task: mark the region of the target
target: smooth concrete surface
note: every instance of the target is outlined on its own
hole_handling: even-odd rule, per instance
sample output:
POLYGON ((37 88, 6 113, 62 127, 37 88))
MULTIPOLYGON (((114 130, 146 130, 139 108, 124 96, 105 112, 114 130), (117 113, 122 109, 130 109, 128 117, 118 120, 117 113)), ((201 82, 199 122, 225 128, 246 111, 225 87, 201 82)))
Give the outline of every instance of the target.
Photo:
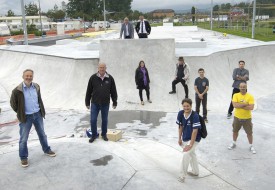
MULTIPOLYGON (((0 46, 0 106, 2 110, 0 117, 0 189, 138 189, 162 189, 166 190, 175 189, 200 189, 251 190, 273 189, 275 172, 274 125, 275 101, 274 80, 274 43, 268 43, 231 36, 227 38, 221 38, 220 34, 200 29, 196 32, 183 32, 180 26, 166 29, 157 27, 153 29, 147 43, 151 41, 170 38, 176 42, 184 39, 184 34, 188 38, 201 35, 206 39, 207 48, 174 48, 165 50, 154 51, 156 45, 150 44, 153 48, 146 47, 147 51, 143 52, 141 47, 130 47, 131 42, 116 39, 119 33, 102 34, 95 39, 86 38, 67 44, 50 47, 8 46, 0 46), (178 83, 176 95, 167 94, 171 89, 176 60, 178 56, 184 56, 191 69, 191 74, 189 86, 190 96, 194 101, 193 81, 197 76, 198 68, 203 67, 210 82, 210 89, 208 95, 208 137, 200 142, 197 150, 200 172, 198 177, 188 176, 184 184, 177 181, 182 151, 177 143, 178 135, 176 121, 177 111, 181 109, 180 103, 184 95, 183 87, 178 83), (85 135, 85 131, 89 126, 89 113, 84 104, 84 98, 89 77, 96 71, 100 52, 89 50, 89 44, 97 43, 102 39, 108 39, 114 43, 124 43, 128 46, 117 46, 117 56, 108 49, 100 55, 103 60, 110 60, 108 55, 113 57, 112 63, 107 63, 107 71, 114 75, 119 90, 118 106, 116 110, 111 110, 109 116, 109 128, 123 130, 122 139, 117 142, 106 142, 99 138, 92 144, 88 143, 88 139, 85 135), (45 130, 51 147, 57 153, 57 157, 51 158, 44 155, 39 144, 35 130, 31 130, 28 143, 30 164, 28 168, 21 168, 18 156, 18 125, 15 114, 9 106, 9 99, 11 91, 22 79, 22 71, 28 67, 35 71, 34 82, 38 82, 41 87, 42 97, 46 106, 45 130), (253 111, 254 145, 258 154, 249 153, 249 147, 245 133, 242 129, 237 142, 237 148, 233 150, 226 149, 232 140, 232 119, 225 119, 232 91, 232 72, 241 59, 246 61, 246 67, 250 72, 250 79, 248 83, 248 91, 254 95, 256 102, 255 110, 253 111), (145 102, 144 106, 140 105, 138 94, 134 81, 134 72, 138 64, 138 55, 146 58, 145 62, 151 75, 151 90, 152 104, 145 102), (173 49, 175 53, 171 62, 168 60, 173 49)), ((135 39, 140 45, 144 41, 135 39)), ((158 47, 164 44, 158 42, 158 47)), ((100 118, 98 124, 100 132, 100 118)))
MULTIPOLYGON (((149 73, 151 90, 151 95, 152 101, 162 100, 164 102, 170 102, 171 96, 167 93, 171 90, 170 84, 174 74, 176 60, 175 53, 175 44, 174 39, 142 39, 138 40, 100 40, 100 61, 106 63, 108 72, 114 77, 119 95, 119 109, 131 110, 138 106, 140 102, 138 95, 138 89, 136 89, 135 78, 135 72, 141 60, 144 61, 149 73)), ((148 108, 154 110, 162 110, 164 104, 154 104, 150 105, 146 102, 148 108)), ((144 93, 144 100, 147 100, 144 93)), ((175 101, 173 105, 178 105, 175 101)))

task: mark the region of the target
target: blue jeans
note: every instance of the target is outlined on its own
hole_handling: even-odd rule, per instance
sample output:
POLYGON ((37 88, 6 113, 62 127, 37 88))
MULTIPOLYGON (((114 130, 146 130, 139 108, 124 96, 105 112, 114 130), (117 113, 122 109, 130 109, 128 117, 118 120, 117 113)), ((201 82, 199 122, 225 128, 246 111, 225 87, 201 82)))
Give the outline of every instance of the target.
POLYGON ((101 136, 105 136, 107 132, 108 119, 109 105, 110 104, 98 104, 92 103, 91 106, 91 125, 92 136, 95 137, 97 137, 97 118, 100 110, 101 112, 102 123, 101 127, 102 133, 101 131, 101 136))
POLYGON ((29 135, 30 129, 31 131, 32 124, 34 124, 35 129, 39 138, 40 143, 42 147, 42 149, 46 154, 49 150, 50 152, 50 147, 48 146, 47 137, 44 131, 44 128, 43 119, 41 115, 40 111, 38 112, 30 115, 26 115, 26 119, 27 119, 26 123, 21 123, 19 124, 20 128, 19 135, 20 133, 19 148, 19 155, 21 159, 27 159, 28 157, 28 150, 27 143, 29 135))

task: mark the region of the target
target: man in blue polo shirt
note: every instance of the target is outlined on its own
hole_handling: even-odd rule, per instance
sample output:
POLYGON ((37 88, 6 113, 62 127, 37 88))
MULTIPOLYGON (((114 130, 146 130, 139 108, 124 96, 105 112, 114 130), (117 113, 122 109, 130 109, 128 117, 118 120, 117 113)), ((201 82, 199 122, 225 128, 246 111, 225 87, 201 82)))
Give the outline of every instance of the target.
POLYGON ((33 78, 33 70, 28 69, 23 72, 23 82, 18 85, 12 92, 11 98, 10 100, 10 104, 13 110, 17 113, 17 117, 20 123, 19 124, 20 129, 19 152, 22 167, 28 167, 28 150, 27 143, 29 135, 32 125, 34 125, 36 131, 39 138, 40 143, 42 147, 43 152, 47 155, 53 157, 57 155, 51 150, 50 146, 48 146, 47 137, 44 131, 43 117, 45 117, 45 111, 43 103, 40 92, 40 86, 37 84, 32 82, 33 78))
POLYGON ((198 176, 199 174, 199 168, 197 159, 195 151, 196 147, 200 141, 201 140, 201 136, 199 132, 199 130, 201 127, 198 114, 197 113, 192 111, 192 100, 187 98, 182 101, 183 110, 179 111, 178 114, 176 123, 179 125, 179 137, 178 144, 183 147, 183 156, 180 168, 180 172, 179 179, 180 182, 184 182, 186 175, 188 174, 192 176, 198 176), (189 164, 190 164, 192 168, 192 172, 188 172, 187 173, 189 164))

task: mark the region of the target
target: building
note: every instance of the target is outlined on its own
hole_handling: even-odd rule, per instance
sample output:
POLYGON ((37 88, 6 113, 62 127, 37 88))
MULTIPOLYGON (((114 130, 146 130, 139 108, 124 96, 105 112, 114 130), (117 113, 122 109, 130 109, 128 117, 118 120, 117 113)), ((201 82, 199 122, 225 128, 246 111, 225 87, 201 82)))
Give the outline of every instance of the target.
MULTIPOLYGON (((9 27, 11 31, 16 31, 23 30, 23 20, 21 16, 16 16, 12 17, 0 17, 0 23, 6 23, 9 27)), ((26 21, 27 25, 31 25, 31 24, 35 25, 37 29, 41 30, 40 16, 26 16, 26 21)), ((48 19, 46 16, 41 16, 42 28, 43 31, 47 31, 49 30, 49 26, 48 19)))
MULTIPOLYGON (((0 17, 0 23, 3 22, 8 24, 9 26, 12 23, 23 23, 23 21, 22 16, 16 16, 12 17, 0 17)), ((26 21, 27 25, 35 24, 40 23, 40 17, 38 16, 26 16, 26 21)), ((47 22, 48 22, 48 18, 45 16, 41 16, 41 19, 42 23, 47 22)))
POLYGON ((160 17, 158 18, 163 17, 169 17, 171 18, 175 16, 175 11, 171 9, 159 9, 155 10, 151 12, 153 17, 160 17))

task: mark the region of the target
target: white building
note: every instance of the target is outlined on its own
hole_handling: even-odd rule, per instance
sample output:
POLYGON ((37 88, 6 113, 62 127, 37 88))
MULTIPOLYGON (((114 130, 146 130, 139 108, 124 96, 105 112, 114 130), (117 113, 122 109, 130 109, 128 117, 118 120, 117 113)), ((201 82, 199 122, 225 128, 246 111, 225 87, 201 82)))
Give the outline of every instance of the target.
MULTIPOLYGON (((17 31, 24 28, 22 27, 23 23, 23 20, 21 16, 16 16, 14 17, 0 17, 0 23, 6 23, 9 27, 11 31, 17 31)), ((40 16, 26 16, 26 21, 27 25, 35 24, 33 25, 35 25, 37 29, 41 29, 40 16)), ((42 26, 43 30, 45 31, 49 30, 49 26, 48 19, 46 16, 41 16, 42 26)))

